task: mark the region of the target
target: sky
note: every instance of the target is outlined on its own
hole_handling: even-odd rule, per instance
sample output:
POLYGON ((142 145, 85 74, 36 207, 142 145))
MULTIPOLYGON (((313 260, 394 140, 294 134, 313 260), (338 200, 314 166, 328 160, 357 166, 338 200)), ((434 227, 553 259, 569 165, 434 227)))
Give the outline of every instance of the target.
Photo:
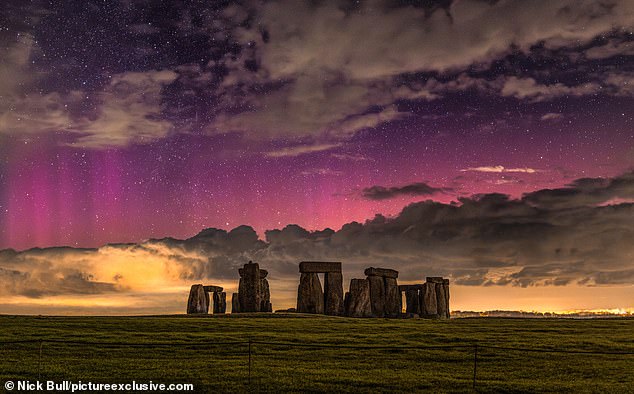
POLYGON ((401 283, 420 283, 427 276, 441 275, 452 280, 452 310, 514 309, 560 311, 583 309, 634 310, 634 3, 628 0, 580 1, 396 1, 147 1, 139 0, 60 2, 7 0, 0 17, 0 313, 84 314, 183 313, 189 286, 194 283, 219 284, 235 292, 238 267, 252 259, 270 271, 273 309, 293 307, 301 260, 343 261, 345 280, 361 276, 365 266, 383 266, 399 270, 401 283))

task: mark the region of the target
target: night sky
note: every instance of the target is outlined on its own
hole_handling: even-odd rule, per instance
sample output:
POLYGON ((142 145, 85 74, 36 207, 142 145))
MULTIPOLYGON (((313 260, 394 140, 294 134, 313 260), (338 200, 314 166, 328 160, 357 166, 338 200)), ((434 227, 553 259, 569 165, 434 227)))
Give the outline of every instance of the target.
POLYGON ((0 250, 0 282, 0 311, 77 313, 101 294, 126 298, 115 305, 102 300, 106 312, 125 313, 133 296, 136 313, 179 310, 182 290, 195 281, 235 284, 238 267, 251 257, 269 265, 278 306, 292 306, 297 262, 311 258, 350 260, 350 276, 361 276, 362 267, 381 264, 401 270, 404 283, 435 274, 451 278, 470 303, 456 299, 456 308, 494 308, 502 288, 516 301, 502 307, 530 309, 633 308, 634 248, 634 2, 630 1, 225 1, 5 1, 0 12, 0 250), (168 307, 137 278, 159 266, 166 270, 150 283, 164 285, 168 307), (541 292, 570 296, 578 301, 553 303, 525 298, 541 292), (152 264, 139 250, 159 260, 152 264))

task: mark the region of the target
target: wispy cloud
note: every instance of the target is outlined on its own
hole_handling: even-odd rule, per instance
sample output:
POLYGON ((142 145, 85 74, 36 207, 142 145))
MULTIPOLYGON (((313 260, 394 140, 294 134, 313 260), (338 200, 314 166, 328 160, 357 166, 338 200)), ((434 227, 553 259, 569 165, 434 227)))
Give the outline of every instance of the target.
POLYGON ((271 157, 291 157, 300 156, 300 155, 318 152, 330 150, 341 146, 341 144, 335 144, 326 144, 306 145, 302 145, 287 147, 277 150, 271 151, 266 153, 266 156, 271 157))
POLYGON ((317 175, 330 176, 338 176, 343 175, 342 171, 335 170, 328 168, 313 168, 315 169, 310 169, 302 171, 301 174, 305 176, 317 175))
POLYGON ((540 117, 540 120, 544 121, 549 120, 553 120, 560 119, 564 116, 562 114, 558 113, 547 113, 540 117))
POLYGON ((519 168, 507 168, 500 165, 490 166, 471 167, 464 169, 459 170, 462 172, 474 172, 497 173, 530 173, 530 174, 534 173, 541 172, 541 170, 539 170, 527 167, 519 168))
POLYGON ((349 153, 333 153, 332 152, 331 157, 341 160, 360 161, 367 161, 371 160, 371 159, 361 154, 353 153, 355 154, 349 153))

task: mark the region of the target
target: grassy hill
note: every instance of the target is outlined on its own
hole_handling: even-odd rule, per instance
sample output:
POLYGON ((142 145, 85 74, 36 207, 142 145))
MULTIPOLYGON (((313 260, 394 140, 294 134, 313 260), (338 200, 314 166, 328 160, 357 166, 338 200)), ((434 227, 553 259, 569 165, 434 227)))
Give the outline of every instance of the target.
POLYGON ((193 383, 197 392, 296 391, 306 392, 385 391, 409 392, 426 390, 460 392, 473 391, 474 351, 477 343, 477 390, 484 392, 515 392, 538 391, 563 392, 626 392, 634 387, 634 355, 540 352, 547 349, 580 352, 634 352, 634 319, 582 320, 475 318, 443 321, 333 318, 320 316, 274 315, 201 317, 179 316, 136 317, 48 317, 0 316, 0 342, 27 341, 23 343, 3 343, 0 361, 0 385, 9 380, 29 379, 34 380, 116 382, 193 383), (249 341, 251 341, 251 365, 249 369, 249 341))

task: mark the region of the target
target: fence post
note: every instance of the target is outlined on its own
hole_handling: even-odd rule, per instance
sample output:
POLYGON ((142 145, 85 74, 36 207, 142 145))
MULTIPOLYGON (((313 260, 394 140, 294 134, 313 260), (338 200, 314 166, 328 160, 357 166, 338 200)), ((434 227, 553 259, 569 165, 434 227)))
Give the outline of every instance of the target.
POLYGON ((248 346, 248 378, 249 386, 251 386, 251 362, 252 354, 251 349, 252 345, 252 341, 253 340, 249 339, 248 346))
POLYGON ((473 377, 473 387, 474 391, 476 390, 476 386, 477 366, 477 361, 478 347, 477 342, 474 346, 474 358, 473 377))
POLYGON ((40 380, 41 376, 41 368, 42 354, 43 342, 44 341, 40 340, 39 344, 39 348, 38 367, 38 380, 40 380))

